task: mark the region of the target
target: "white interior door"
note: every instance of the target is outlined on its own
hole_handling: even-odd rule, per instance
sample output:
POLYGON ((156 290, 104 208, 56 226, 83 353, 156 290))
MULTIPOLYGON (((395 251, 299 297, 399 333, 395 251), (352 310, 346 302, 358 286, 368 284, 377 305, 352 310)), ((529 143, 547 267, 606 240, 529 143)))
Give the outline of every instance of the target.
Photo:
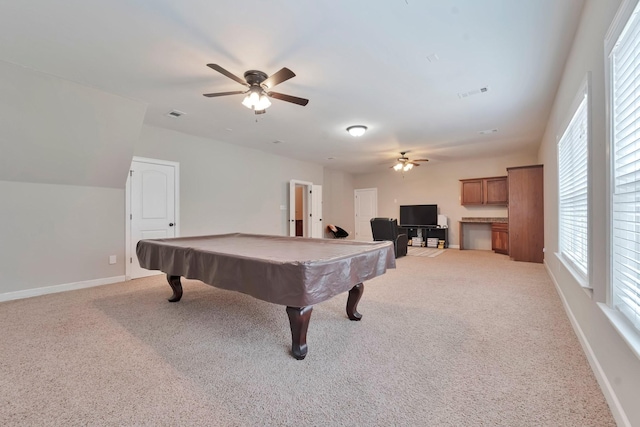
POLYGON ((131 278, 142 277, 161 273, 157 271, 150 271, 140 267, 135 251, 137 243, 142 239, 165 238, 176 237, 176 167, 172 165, 133 161, 129 178, 130 184, 130 274, 131 278))
POLYGON ((377 188, 371 188, 367 189, 357 189, 354 191, 355 203, 355 240, 364 241, 373 241, 373 239, 370 222, 371 218, 377 217, 377 188))
POLYGON ((322 185, 312 185, 311 210, 311 218, 312 228, 311 237, 316 238, 324 238, 324 229, 322 219, 322 185))

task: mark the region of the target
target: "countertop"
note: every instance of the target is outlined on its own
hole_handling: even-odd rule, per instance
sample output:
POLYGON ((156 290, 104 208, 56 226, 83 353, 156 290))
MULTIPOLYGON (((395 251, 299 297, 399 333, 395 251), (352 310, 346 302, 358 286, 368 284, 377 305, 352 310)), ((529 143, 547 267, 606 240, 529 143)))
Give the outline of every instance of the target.
POLYGON ((508 223, 508 218, 506 217, 462 217, 460 221, 458 222, 469 223, 508 223))

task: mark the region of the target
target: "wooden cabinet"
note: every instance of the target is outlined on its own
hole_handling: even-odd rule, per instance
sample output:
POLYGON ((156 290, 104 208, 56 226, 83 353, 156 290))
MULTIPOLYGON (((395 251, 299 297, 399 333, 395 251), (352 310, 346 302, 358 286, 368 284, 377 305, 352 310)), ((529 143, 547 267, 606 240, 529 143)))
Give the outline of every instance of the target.
POLYGON ((474 179, 470 180, 461 180, 461 205, 479 205, 483 204, 483 192, 482 179, 474 179))
POLYGON ((492 223, 492 250, 497 253, 509 254, 509 227, 508 223, 492 223))
POLYGON ((461 180, 461 205, 501 205, 506 206, 508 203, 508 179, 505 175, 500 177, 495 177, 468 179, 461 180))
POLYGON ((543 189, 543 165, 507 168, 508 176, 509 203, 508 210, 509 223, 508 236, 509 241, 508 248, 510 257, 515 261, 538 262, 543 262, 544 234, 543 189))

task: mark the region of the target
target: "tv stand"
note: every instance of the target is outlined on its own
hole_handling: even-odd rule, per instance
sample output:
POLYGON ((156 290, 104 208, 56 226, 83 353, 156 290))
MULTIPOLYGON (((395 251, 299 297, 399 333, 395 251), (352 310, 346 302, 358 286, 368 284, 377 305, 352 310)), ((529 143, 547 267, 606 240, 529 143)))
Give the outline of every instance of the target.
POLYGON ((444 247, 448 249, 448 228, 440 228, 436 226, 414 227, 398 226, 398 232, 402 234, 407 234, 408 238, 410 239, 418 236, 419 231, 426 245, 427 238, 437 238, 440 240, 444 240, 444 247))

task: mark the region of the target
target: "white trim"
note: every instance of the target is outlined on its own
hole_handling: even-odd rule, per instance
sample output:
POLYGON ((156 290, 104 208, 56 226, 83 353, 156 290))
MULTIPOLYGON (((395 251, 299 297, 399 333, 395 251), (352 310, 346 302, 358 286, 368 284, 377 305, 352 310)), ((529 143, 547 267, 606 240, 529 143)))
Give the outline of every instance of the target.
MULTIPOLYGON (((592 94, 592 75, 591 71, 587 71, 585 76, 581 82, 572 102, 568 113, 562 123, 561 130, 556 136, 556 146, 558 146, 562 138, 566 132, 583 100, 586 100, 585 108, 586 120, 586 128, 587 136, 586 140, 587 150, 587 260, 587 269, 586 274, 581 271, 568 259, 560 252, 554 254, 574 277, 581 287, 588 289, 593 289, 592 283, 593 271, 593 251, 592 247, 593 237, 593 231, 591 225, 593 222, 593 207, 591 203, 592 197, 591 190, 593 186, 592 161, 592 146, 593 142, 592 129, 592 94)), ((560 191, 558 191, 557 209, 556 216, 560 225, 560 191)), ((559 149, 556 147, 556 162, 559 174, 560 170, 559 153, 559 149)), ((556 243, 560 249, 560 233, 558 233, 556 243)))
POLYGON ((614 295, 613 238, 613 198, 615 194, 614 163, 615 159, 612 152, 614 137, 614 131, 612 121, 613 110, 612 65, 612 56, 620 38, 631 19, 639 19, 638 0, 623 0, 620 5, 609 27, 604 39, 605 125, 606 132, 605 149, 605 171, 607 180, 605 201, 606 205, 605 217, 607 228, 605 244, 606 252, 605 263, 606 279, 605 304, 600 307, 613 326, 637 356, 640 348, 640 334, 637 328, 631 326, 623 319, 618 310, 613 309, 614 301, 614 295))
POLYGON ((619 7, 605 36, 604 49, 605 47, 605 60, 608 61, 610 55, 619 37, 635 9, 639 0, 624 0, 619 7))
POLYGON ((543 261, 546 270, 554 285, 567 315, 585 354, 598 383, 608 404, 614 418, 618 426, 632 427, 630 422, 608 379, 586 337, 571 309, 557 281, 546 260, 543 261))
POLYGON ((116 283, 125 282, 125 276, 115 276, 113 277, 103 278, 57 285, 36 288, 0 294, 0 302, 27 298, 49 294, 81 289, 116 283))
MULTIPOLYGON (((180 237, 180 205, 179 162, 170 161, 141 157, 133 156, 132 162, 139 162, 162 165, 174 167, 174 199, 175 237, 180 237)), ((131 280, 131 263, 126 261, 132 257, 131 248, 131 205, 130 201, 131 195, 131 183, 129 174, 126 181, 125 192, 125 280, 131 280)))
POLYGON ((597 304, 610 321, 623 339, 639 359, 640 359, 640 337, 637 332, 637 331, 619 311, 611 308, 605 304, 601 303, 597 304))
POLYGON ((311 182, 294 179, 290 179, 289 184, 289 236, 296 236, 295 229, 295 216, 296 196, 295 191, 297 186, 303 187, 303 236, 308 238, 312 236, 312 222, 309 218, 309 214, 311 213, 313 208, 312 203, 312 199, 309 195, 314 184, 311 182))
POLYGON ((571 261, 567 259, 559 252, 555 252, 554 254, 556 258, 566 269, 573 277, 576 282, 585 290, 591 291, 588 295, 592 295, 593 287, 589 286, 588 279, 579 271, 575 267, 571 261))
POLYGON ((587 98, 586 112, 587 116, 587 133, 589 137, 588 142, 591 142, 591 102, 590 98, 592 89, 591 88, 592 84, 591 71, 587 71, 585 76, 579 85, 577 92, 568 110, 569 112, 565 117, 559 128, 559 132, 556 136, 556 143, 558 143, 566 131, 576 112, 585 97, 587 98))

